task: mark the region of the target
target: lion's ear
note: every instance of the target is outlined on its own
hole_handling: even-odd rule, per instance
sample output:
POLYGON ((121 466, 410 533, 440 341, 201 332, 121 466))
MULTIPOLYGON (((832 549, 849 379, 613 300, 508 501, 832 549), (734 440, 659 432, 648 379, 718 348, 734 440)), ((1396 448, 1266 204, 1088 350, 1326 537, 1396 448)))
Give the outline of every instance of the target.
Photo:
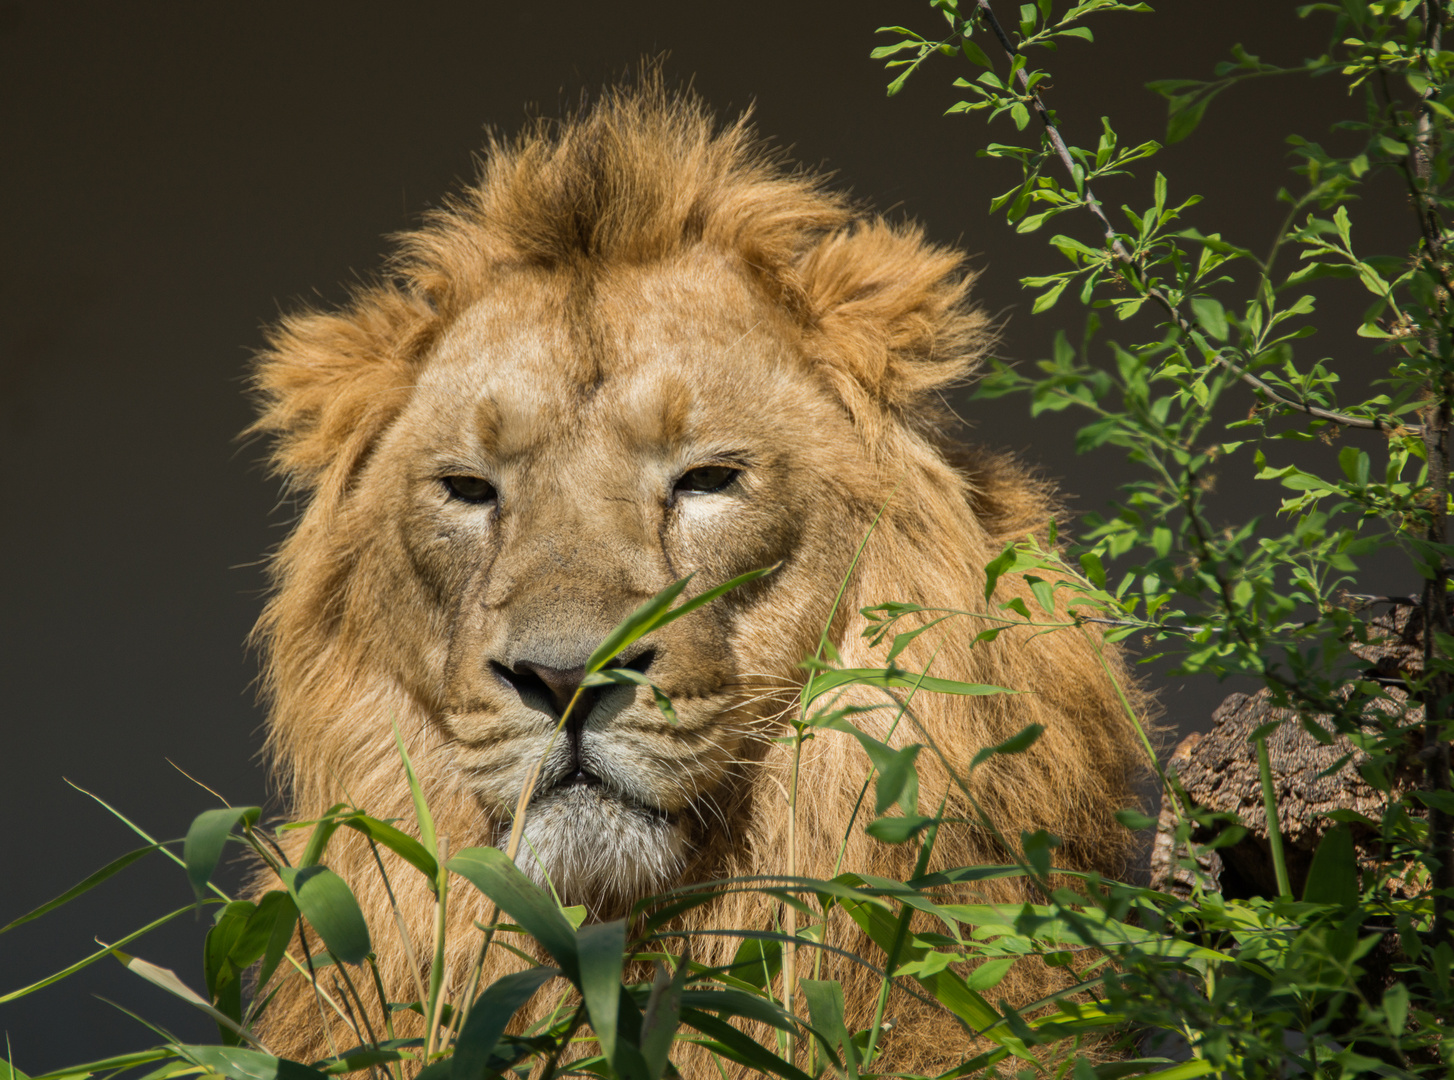
POLYGON ((811 324, 807 345, 814 358, 820 361, 855 414, 864 395, 895 410, 919 406, 930 392, 966 380, 994 338, 985 315, 965 302, 974 274, 962 271, 962 254, 928 243, 915 226, 892 226, 880 219, 829 235, 807 254, 797 269, 809 307, 811 324))
POLYGON ((331 487, 341 491, 408 398, 420 358, 437 321, 427 303, 393 287, 381 286, 358 293, 349 308, 337 313, 309 312, 288 317, 268 333, 268 348, 258 357, 253 383, 261 403, 260 415, 247 433, 272 436, 272 468, 305 494, 331 487))

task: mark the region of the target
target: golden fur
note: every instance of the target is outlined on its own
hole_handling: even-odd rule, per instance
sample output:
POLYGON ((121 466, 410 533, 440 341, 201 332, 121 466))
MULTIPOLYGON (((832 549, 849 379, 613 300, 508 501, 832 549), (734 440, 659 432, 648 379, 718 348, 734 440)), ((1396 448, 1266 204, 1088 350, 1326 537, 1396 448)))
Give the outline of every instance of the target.
MULTIPOLYGON (((887 502, 829 634, 847 667, 882 663, 861 637, 860 607, 891 600, 965 608, 982 600, 985 564, 1009 541, 1046 526, 1048 492, 1009 459, 952 445, 940 394, 969 378, 991 335, 956 252, 927 243, 918 229, 862 215, 814 175, 792 169, 756 141, 744 118, 720 130, 695 99, 670 95, 648 79, 643 89, 614 92, 576 118, 489 144, 480 180, 404 240, 388 280, 360 292, 344 310, 293 315, 275 331, 255 377, 275 465, 304 507, 273 563, 274 591, 256 632, 266 657, 270 755, 299 820, 348 800, 381 818, 413 819, 390 727, 397 720, 450 850, 502 842, 526 768, 543 752, 555 715, 542 688, 519 671, 571 669, 638 602, 691 570, 693 593, 748 569, 782 561, 777 573, 653 635, 628 654, 675 702, 680 724, 666 723, 645 690, 612 689, 548 761, 528 834, 566 898, 611 915, 639 894, 695 880, 786 871, 790 749, 776 741, 853 550, 887 502), (679 491, 684 472, 715 465, 740 471, 719 491, 679 491), (498 499, 474 504, 449 495, 446 476, 488 479, 498 499), (571 784, 571 769, 590 767, 597 784, 571 784)), ((921 694, 894 742, 935 740, 961 775, 976 751, 1036 721, 1047 730, 1029 753, 995 760, 975 773, 978 796, 1006 837, 1045 826, 1062 837, 1061 864, 1119 874, 1131 844, 1112 813, 1131 802, 1136 739, 1083 636, 1010 634, 970 647, 975 627, 963 619, 921 636, 904 659, 941 675, 1031 692, 973 699, 921 694)), ((796 816, 798 873, 829 877, 868 763, 852 738, 825 732, 804 746, 796 816)), ((369 919, 389 995, 416 997, 369 848, 346 830, 333 840, 326 861, 352 884, 369 919)), ((955 1060, 967 1037, 905 996, 890 1011, 912 1039, 889 1038, 895 1068, 955 1060)), ((327 1052, 312 997, 296 978, 269 1010, 263 1035, 274 1050, 305 1061, 327 1052)), ((773 906, 741 893, 690 914, 682 928, 771 926, 773 906)), ((1004 860, 987 834, 966 825, 942 830, 933 860, 938 867, 1004 860)), ((468 923, 486 910, 463 884, 455 896, 448 962, 455 989, 478 942, 468 923)), ((432 906, 414 871, 389 863, 416 949, 432 938, 432 906)), ((905 849, 874 842, 855 830, 843 867, 888 876, 908 873, 905 849)), ((971 816, 939 763, 921 754, 925 809, 948 793, 950 816, 971 816)), ((824 972, 844 978, 852 1017, 863 1025, 876 984, 829 961, 824 972)), ((723 963, 738 942, 705 936, 694 943, 696 958, 723 963)), ((866 947, 841 917, 829 933, 840 946, 866 947)), ((511 963, 497 947, 487 981, 511 963)), ((1022 996, 1051 976, 1025 973, 1022 996)), ((863 720, 882 735, 888 712, 863 720)))

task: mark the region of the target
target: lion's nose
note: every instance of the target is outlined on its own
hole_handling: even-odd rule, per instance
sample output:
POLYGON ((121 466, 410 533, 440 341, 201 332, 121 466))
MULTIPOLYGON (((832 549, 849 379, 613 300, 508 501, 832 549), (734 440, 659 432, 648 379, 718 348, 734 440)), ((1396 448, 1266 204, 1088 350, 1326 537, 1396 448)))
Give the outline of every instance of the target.
MULTIPOLYGON (((563 669, 528 660, 520 660, 508 667, 496 661, 490 661, 490 667, 501 680, 513 687, 525 703, 545 708, 559 718, 579 694, 571 714, 572 727, 579 727, 592 712, 602 691, 610 687, 580 687, 585 673, 584 665, 563 669)), ((648 648, 620 666, 645 673, 655 658, 655 651, 648 648)))
MULTIPOLYGON (((557 717, 563 713, 580 687, 585 671, 583 665, 566 670, 526 661, 520 661, 515 664, 507 677, 522 697, 535 696, 550 704, 557 717)), ((580 691, 580 697, 573 714, 578 719, 588 715, 594 705, 597 694, 596 688, 588 688, 580 691)))

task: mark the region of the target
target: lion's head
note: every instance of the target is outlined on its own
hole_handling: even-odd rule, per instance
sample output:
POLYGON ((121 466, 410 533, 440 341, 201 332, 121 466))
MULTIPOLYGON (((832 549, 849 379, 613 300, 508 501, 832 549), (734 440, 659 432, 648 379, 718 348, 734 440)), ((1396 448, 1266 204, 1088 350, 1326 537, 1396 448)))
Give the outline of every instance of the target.
MULTIPOLYGON (((678 721, 664 717, 646 686, 590 690, 546 761, 519 861, 571 901, 605 913, 670 884, 784 868, 789 759, 776 741, 858 545, 883 509, 828 633, 847 665, 873 666, 856 609, 890 599, 965 608, 983 588, 983 567, 1007 541, 1047 524, 1045 491, 1007 460, 949 448, 940 391, 968 377, 990 335, 956 253, 927 244, 918 230, 861 216, 813 175, 790 169, 756 142, 743 121, 719 131, 699 104, 648 87, 614 94, 574 119, 489 146, 481 180, 405 240, 389 277, 338 312, 297 314, 277 329, 256 376, 276 464, 305 506, 274 564, 276 589, 258 630, 267 658, 271 750, 301 818, 348 798, 379 816, 408 817, 409 798, 394 749, 391 720, 402 730, 452 848, 499 842, 528 771, 541 755, 594 647, 625 614, 672 581, 692 572, 694 592, 775 562, 778 571, 641 641, 621 658, 670 697, 678 721)), ((1111 814, 1129 801, 1129 729, 1091 650, 1079 638, 1006 636, 972 647, 968 626, 908 654, 943 675, 1034 691, 1017 697, 923 702, 914 715, 948 755, 924 766, 925 800, 945 794, 943 771, 1036 719, 1048 730, 1032 752, 978 771, 983 800, 1006 836, 1043 825, 1062 835, 1066 862, 1116 871, 1127 845, 1111 814)), ((826 736, 807 745, 798 779, 798 869, 829 876, 865 770, 856 743, 826 736)), ((382 941, 390 938, 388 907, 366 846, 336 839, 328 861, 353 881, 382 941)), ((990 838, 966 827, 936 848, 946 864, 998 858, 990 838)), ((892 871, 899 852, 856 835, 847 842, 847 866, 892 871)), ((425 921, 431 907, 396 881, 406 913, 425 921)), ((703 917, 761 919, 747 908, 703 917)))

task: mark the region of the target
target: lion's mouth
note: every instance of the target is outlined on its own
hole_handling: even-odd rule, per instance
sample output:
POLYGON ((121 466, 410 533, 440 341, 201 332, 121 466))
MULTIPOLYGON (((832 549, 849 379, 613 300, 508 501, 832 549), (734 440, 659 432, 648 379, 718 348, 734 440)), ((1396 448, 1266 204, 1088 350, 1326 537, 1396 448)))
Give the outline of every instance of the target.
POLYGON ((573 807, 577 813, 589 814, 587 807, 604 805, 669 824, 674 823, 676 815, 662 808, 636 799, 607 782, 599 775, 583 767, 578 767, 548 786, 538 789, 530 804, 532 809, 553 805, 565 805, 573 807))

